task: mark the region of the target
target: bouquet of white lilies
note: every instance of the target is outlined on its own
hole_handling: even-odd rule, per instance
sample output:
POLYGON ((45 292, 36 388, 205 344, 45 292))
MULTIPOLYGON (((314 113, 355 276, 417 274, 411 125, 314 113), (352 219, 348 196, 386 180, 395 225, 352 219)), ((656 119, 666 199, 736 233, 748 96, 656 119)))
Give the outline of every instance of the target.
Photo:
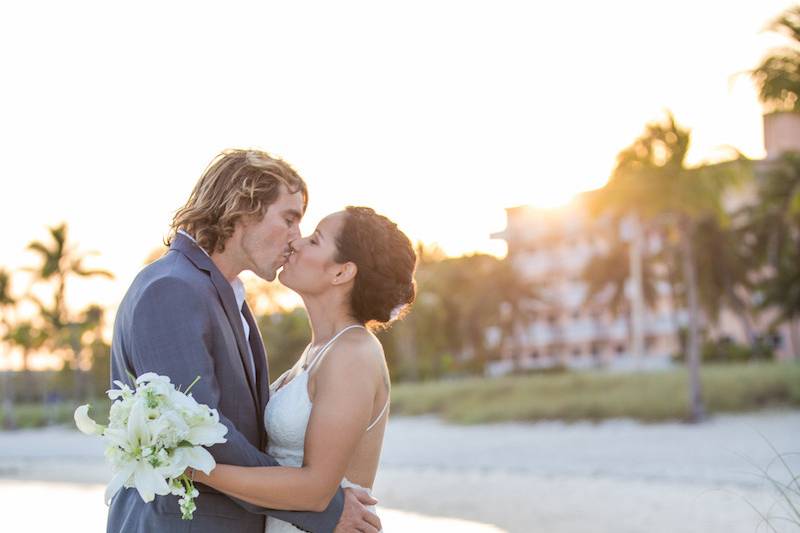
POLYGON ((190 520, 196 508, 194 500, 199 494, 190 478, 184 474, 188 466, 208 474, 217 466, 211 454, 202 447, 226 442, 227 427, 220 423, 217 411, 197 402, 189 392, 199 377, 183 392, 175 388, 168 377, 148 372, 135 379, 135 391, 118 380, 113 383, 120 388, 107 391, 108 396, 113 402, 110 409, 108 427, 100 425, 88 416, 89 404, 76 408, 74 418, 78 429, 83 433, 102 436, 106 443, 105 456, 112 466, 113 476, 105 492, 106 505, 121 487, 131 488, 135 487, 144 502, 151 502, 156 495, 172 494, 178 496, 183 519, 190 520))

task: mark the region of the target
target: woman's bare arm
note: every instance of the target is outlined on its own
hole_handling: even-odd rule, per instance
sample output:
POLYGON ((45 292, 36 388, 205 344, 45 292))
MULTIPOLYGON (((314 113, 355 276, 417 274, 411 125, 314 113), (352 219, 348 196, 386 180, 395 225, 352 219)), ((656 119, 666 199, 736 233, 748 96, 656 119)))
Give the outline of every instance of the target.
POLYGON ((305 441, 304 465, 300 468, 286 467, 246 467, 218 464, 209 477, 196 471, 195 480, 230 495, 253 504, 274 509, 319 511, 324 510, 340 485, 353 454, 368 425, 378 385, 374 343, 343 337, 329 352, 315 375, 316 390, 305 441))

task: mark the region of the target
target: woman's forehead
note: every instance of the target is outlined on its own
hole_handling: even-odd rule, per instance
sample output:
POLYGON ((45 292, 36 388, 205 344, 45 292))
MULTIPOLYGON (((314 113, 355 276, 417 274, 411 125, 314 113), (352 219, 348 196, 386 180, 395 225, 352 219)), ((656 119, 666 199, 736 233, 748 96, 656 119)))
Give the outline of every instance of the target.
POLYGON ((337 230, 342 223, 345 212, 341 211, 332 213, 323 218, 318 224, 317 228, 324 232, 326 229, 330 231, 333 230, 337 230))

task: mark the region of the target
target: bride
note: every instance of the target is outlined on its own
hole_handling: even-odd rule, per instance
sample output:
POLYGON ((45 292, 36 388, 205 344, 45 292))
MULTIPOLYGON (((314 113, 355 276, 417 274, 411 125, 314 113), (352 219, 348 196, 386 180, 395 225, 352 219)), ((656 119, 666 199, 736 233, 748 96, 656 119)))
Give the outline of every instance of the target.
MULTIPOLYGON (((264 413, 268 439, 268 452, 283 466, 277 467, 248 467, 220 464, 208 476, 194 470, 194 479, 229 495, 259 506, 282 510, 323 511, 340 486, 362 488, 370 492, 376 476, 389 408, 390 381, 382 345, 371 331, 386 326, 405 312, 415 298, 414 273, 416 258, 411 242, 390 220, 368 208, 350 207, 323 218, 312 235, 291 242, 292 252, 278 279, 302 297, 309 316, 312 332, 311 342, 293 367, 271 384, 271 398, 264 413)), ((295 532, 300 530, 286 522, 268 516, 267 533, 295 532)))

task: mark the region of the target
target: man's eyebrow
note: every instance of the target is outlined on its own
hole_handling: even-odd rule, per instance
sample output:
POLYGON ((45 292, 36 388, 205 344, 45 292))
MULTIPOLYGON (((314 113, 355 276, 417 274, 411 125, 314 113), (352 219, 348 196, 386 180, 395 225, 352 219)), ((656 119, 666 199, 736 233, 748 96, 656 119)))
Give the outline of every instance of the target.
POLYGON ((284 215, 287 215, 292 217, 298 220, 302 219, 302 214, 298 211, 294 209, 288 209, 284 211, 284 215))

